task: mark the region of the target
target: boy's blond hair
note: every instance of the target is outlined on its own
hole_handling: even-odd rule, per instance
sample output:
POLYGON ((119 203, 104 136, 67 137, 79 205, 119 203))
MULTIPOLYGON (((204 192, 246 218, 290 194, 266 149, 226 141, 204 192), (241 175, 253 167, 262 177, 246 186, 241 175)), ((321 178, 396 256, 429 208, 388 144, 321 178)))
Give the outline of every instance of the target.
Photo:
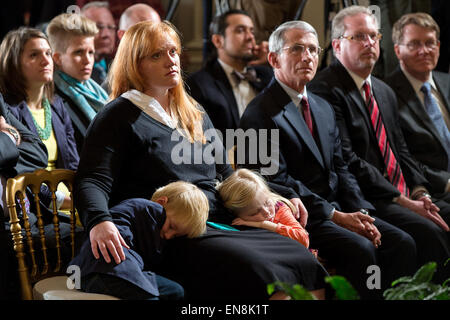
POLYGON ((47 27, 46 32, 48 36, 50 44, 54 52, 65 53, 74 36, 94 37, 99 31, 95 22, 79 14, 73 13, 74 14, 64 13, 52 19, 47 27))
POLYGON ((291 202, 287 199, 277 194, 272 192, 263 177, 252 171, 247 169, 238 169, 220 184, 217 187, 225 207, 234 213, 238 210, 247 207, 255 197, 258 191, 266 192, 272 200, 284 202, 294 213, 297 211, 291 202))
POLYGON ((183 181, 178 181, 167 184, 169 185, 158 188, 152 196, 151 200, 156 202, 160 197, 168 197, 167 203, 163 206, 167 209, 172 211, 172 215, 171 218, 179 224, 187 227, 189 231, 187 235, 188 238, 198 237, 204 233, 206 229, 206 223, 209 211, 209 204, 206 195, 196 186, 190 183, 183 181))

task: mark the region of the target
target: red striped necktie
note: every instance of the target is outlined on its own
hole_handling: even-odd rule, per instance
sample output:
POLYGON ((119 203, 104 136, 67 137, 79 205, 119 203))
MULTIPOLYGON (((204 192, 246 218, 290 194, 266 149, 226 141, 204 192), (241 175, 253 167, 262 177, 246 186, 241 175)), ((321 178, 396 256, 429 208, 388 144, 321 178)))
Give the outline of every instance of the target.
POLYGON ((391 149, 378 106, 370 89, 370 84, 366 81, 363 86, 372 124, 374 129, 380 150, 383 157, 387 174, 390 182, 404 195, 408 197, 410 195, 400 167, 391 149))

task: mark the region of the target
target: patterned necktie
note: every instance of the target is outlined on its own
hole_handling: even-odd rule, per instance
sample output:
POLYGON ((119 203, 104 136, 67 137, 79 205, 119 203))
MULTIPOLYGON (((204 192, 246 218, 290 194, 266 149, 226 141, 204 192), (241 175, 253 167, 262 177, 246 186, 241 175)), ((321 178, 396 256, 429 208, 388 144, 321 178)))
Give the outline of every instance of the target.
POLYGON ((233 70, 232 75, 234 76, 238 83, 243 80, 247 80, 249 83, 260 82, 261 80, 257 78, 256 70, 252 68, 247 68, 245 72, 241 73, 235 70, 233 70))
POLYGON ((310 108, 308 101, 304 96, 301 101, 302 109, 302 113, 305 121, 312 136, 314 137, 313 124, 311 115, 310 108))
POLYGON ((426 82, 420 89, 424 94, 424 100, 425 108, 429 116, 436 128, 442 140, 443 144, 448 156, 449 161, 447 166, 448 166, 447 170, 450 171, 450 133, 446 125, 441 112, 436 102, 431 93, 430 83, 426 82))
POLYGON ((365 82, 363 86, 365 93, 368 108, 372 124, 385 165, 386 171, 390 182, 404 195, 408 197, 409 195, 409 191, 406 185, 400 166, 397 161, 389 144, 385 129, 378 106, 371 92, 369 82, 365 82))

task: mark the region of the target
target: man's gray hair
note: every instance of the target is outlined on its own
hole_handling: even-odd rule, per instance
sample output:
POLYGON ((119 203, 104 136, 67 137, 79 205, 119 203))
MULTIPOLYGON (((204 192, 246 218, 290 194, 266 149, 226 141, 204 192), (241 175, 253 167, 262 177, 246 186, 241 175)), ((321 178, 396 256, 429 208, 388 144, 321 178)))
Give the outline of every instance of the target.
POLYGON ((308 23, 304 21, 288 21, 278 26, 276 30, 270 35, 269 40, 269 52, 279 53, 284 46, 286 40, 284 36, 287 31, 293 29, 297 29, 305 31, 305 32, 314 34, 318 41, 318 35, 314 27, 308 23))
POLYGON ((84 5, 81 10, 82 13, 86 11, 87 9, 92 8, 105 8, 109 9, 110 8, 109 3, 108 1, 92 1, 94 2, 90 2, 84 5))
POLYGON ((377 29, 379 29, 378 21, 376 17, 370 9, 363 6, 359 6, 353 5, 340 10, 332 20, 331 35, 331 39, 337 39, 345 33, 344 19, 349 16, 354 16, 362 13, 371 16, 374 20, 377 25, 377 29))

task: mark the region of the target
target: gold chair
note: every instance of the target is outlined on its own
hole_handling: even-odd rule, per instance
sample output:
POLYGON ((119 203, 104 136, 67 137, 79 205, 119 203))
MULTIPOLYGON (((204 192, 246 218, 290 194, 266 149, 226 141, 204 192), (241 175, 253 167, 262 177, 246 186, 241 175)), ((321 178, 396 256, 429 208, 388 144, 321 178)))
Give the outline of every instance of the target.
POLYGON ((34 172, 22 174, 8 180, 6 190, 6 200, 10 218, 10 229, 17 260, 22 299, 27 300, 109 300, 118 298, 106 295, 86 293, 79 290, 68 288, 68 279, 66 272, 67 263, 76 255, 76 223, 75 212, 72 195, 72 188, 75 174, 73 170, 59 169, 50 171, 39 169, 34 172), (62 239, 60 232, 60 219, 57 209, 55 192, 61 182, 65 184, 71 194, 70 217, 70 259, 63 253, 62 239), (39 203, 39 192, 42 184, 46 184, 51 192, 52 204, 52 214, 53 236, 48 235, 39 203), (16 204, 17 198, 21 208, 25 208, 25 192, 28 186, 35 198, 28 200, 36 202, 36 211, 38 236, 32 234, 30 218, 24 209, 22 215, 18 215, 16 204), (49 245, 49 240, 54 241, 54 245, 49 245))
POLYGON ((236 145, 233 146, 233 147, 228 150, 227 149, 227 154, 229 163, 233 170, 234 170, 238 169, 236 168, 235 159, 236 145))

